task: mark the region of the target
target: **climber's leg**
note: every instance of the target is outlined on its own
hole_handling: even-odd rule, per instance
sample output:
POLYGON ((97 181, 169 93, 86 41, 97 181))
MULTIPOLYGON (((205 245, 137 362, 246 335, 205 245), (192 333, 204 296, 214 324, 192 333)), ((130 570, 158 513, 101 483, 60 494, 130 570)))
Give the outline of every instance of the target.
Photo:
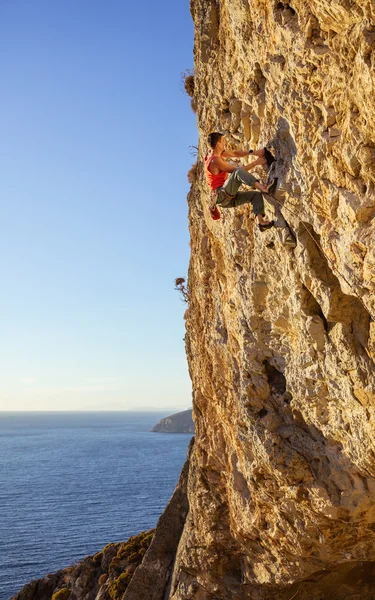
POLYGON ((242 167, 233 171, 218 194, 217 201, 217 205, 226 208, 233 208, 246 203, 251 203, 253 208, 256 219, 259 225, 270 225, 274 223, 264 219, 264 203, 262 194, 259 192, 267 192, 272 184, 268 186, 262 184, 242 167), (256 187, 258 191, 237 192, 242 183, 252 187, 256 187))
POLYGON ((246 203, 251 203, 253 210, 254 214, 256 217, 264 215, 264 202, 263 197, 261 193, 257 191, 250 191, 246 192, 238 192, 233 199, 233 206, 236 207, 240 206, 246 203))
POLYGON ((227 198, 222 202, 219 203, 220 206, 224 208, 235 208, 243 205, 248 203, 252 204, 253 211, 255 216, 259 214, 264 215, 264 204, 263 197, 261 193, 257 191, 245 191, 243 192, 239 192, 232 198, 227 198))
POLYGON ((253 187, 257 180, 254 176, 249 173, 241 167, 232 172, 222 187, 229 196, 234 196, 242 184, 249 185, 247 186, 253 187))
POLYGON ((248 203, 252 204, 253 211, 256 218, 257 223, 261 226, 273 226, 274 222, 273 221, 269 221, 264 218, 264 202, 263 197, 261 193, 257 191, 249 191, 245 192, 239 192, 232 198, 225 198, 224 193, 220 196, 224 198, 223 202, 218 202, 218 205, 223 208, 235 208, 248 203))
MULTIPOLYGON (((222 188, 229 196, 234 196, 237 192, 240 186, 243 184, 253 187, 263 193, 267 193, 271 190, 273 191, 275 188, 275 179, 268 185, 263 184, 258 181, 254 176, 244 169, 240 167, 233 172, 231 174, 228 178, 224 184, 222 188)), ((222 204, 221 203, 220 195, 224 199, 224 194, 219 194, 219 198, 218 203, 222 204)))

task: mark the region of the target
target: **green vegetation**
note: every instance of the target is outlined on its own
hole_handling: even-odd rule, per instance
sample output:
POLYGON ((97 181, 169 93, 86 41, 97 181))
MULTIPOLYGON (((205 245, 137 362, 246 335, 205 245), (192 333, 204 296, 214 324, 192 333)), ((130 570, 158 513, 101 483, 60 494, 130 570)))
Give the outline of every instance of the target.
POLYGON ((93 557, 93 561, 95 564, 99 564, 101 561, 103 557, 103 551, 96 553, 93 557))
POLYGON ((120 547, 114 560, 121 560, 126 559, 130 562, 136 562, 140 563, 153 538, 154 530, 147 532, 143 532, 136 536, 132 536, 128 541, 120 545, 120 547))
POLYGON ((148 548, 153 538, 154 534, 153 531, 152 533, 148 533, 145 537, 144 536, 141 542, 142 547, 147 548, 148 548))
POLYGON ((120 575, 109 587, 108 591, 110 596, 112 600, 120 600, 122 596, 126 590, 131 580, 131 575, 126 572, 120 575))
POLYGON ((59 591, 52 595, 52 599, 50 600, 68 600, 71 594, 71 590, 70 590, 67 588, 63 588, 59 590, 59 591))
POLYGON ((137 552, 133 552, 128 558, 129 562, 134 562, 138 561, 139 553, 137 552))
POLYGON ((120 546, 120 543, 116 543, 110 542, 103 548, 101 552, 104 554, 104 553, 112 547, 116 547, 116 548, 120 546))
MULTIPOLYGON (((101 575, 99 581, 99 585, 103 585, 107 580, 108 575, 113 580, 108 589, 109 596, 113 600, 119 600, 122 596, 131 580, 133 574, 136 569, 141 563, 146 552, 154 536, 154 530, 150 530, 131 537, 126 542, 116 545, 117 552, 111 561, 107 572, 101 575)), ((102 557, 109 545, 93 557, 94 563, 97 564, 102 557)))
POLYGON ((116 558, 113 558, 109 566, 108 572, 111 577, 116 577, 120 575, 123 571, 123 564, 119 558, 115 557, 116 558))

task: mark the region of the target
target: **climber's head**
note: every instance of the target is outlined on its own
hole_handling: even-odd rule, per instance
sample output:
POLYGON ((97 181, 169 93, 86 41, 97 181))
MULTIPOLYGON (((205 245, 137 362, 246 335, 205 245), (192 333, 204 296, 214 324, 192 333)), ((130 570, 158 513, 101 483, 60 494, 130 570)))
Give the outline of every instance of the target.
POLYGON ((213 150, 218 149, 222 151, 225 149, 225 139, 224 135, 218 132, 213 132, 209 134, 208 138, 208 142, 210 146, 213 150))

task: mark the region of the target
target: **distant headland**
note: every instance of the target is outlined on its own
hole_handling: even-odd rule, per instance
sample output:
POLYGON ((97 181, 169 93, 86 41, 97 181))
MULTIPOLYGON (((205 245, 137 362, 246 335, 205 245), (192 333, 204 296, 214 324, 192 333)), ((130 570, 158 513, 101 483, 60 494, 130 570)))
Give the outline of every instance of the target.
POLYGON ((159 421, 155 426, 150 429, 151 432, 172 433, 194 433, 194 423, 192 419, 192 409, 188 409, 188 410, 180 412, 164 418, 159 421))

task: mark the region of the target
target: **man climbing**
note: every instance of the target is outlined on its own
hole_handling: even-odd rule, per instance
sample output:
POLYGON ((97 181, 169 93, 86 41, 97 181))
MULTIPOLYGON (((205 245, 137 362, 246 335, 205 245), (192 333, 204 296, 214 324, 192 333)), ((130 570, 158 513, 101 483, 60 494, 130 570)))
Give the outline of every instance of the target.
POLYGON ((260 230, 264 231, 274 225, 274 221, 269 221, 264 218, 264 203, 262 193, 272 193, 276 187, 277 179, 273 180, 268 186, 260 183, 255 177, 248 172, 256 166, 268 163, 272 155, 265 149, 254 151, 225 151, 226 141, 224 135, 215 131, 208 136, 208 142, 212 150, 204 158, 206 179, 211 192, 211 203, 210 211, 213 218, 218 218, 216 205, 225 208, 232 208, 247 203, 251 203, 260 230), (225 158, 247 156, 252 153, 259 158, 249 165, 237 167, 227 162, 225 158), (242 184, 253 187, 258 191, 238 191, 242 184))

